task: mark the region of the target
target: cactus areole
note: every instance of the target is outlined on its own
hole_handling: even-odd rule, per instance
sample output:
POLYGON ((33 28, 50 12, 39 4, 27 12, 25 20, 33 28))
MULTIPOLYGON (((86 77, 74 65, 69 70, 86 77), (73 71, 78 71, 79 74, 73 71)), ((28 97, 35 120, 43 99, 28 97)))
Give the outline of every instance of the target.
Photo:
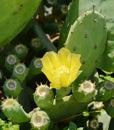
POLYGON ((0 47, 1 47, 7 44, 17 35, 23 30, 29 21, 30 21, 37 10, 37 9, 40 4, 41 0, 32 0, 32 2, 29 0, 0 0, 0 6, 1 4, 0 13, 0 47))

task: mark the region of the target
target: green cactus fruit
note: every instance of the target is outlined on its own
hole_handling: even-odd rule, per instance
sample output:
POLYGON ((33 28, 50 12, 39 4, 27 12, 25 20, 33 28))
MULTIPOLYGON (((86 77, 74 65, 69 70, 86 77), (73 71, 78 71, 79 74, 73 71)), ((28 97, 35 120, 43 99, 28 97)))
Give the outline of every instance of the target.
POLYGON ((96 96, 96 100, 99 101, 106 101, 113 97, 114 95, 114 83, 110 81, 104 81, 99 84, 98 89, 96 96))
POLYGON ((10 0, 12 1, 8 0, 6 1, 4 0, 0 0, 0 5, 2 5, 0 11, 0 17, 1 15, 0 20, 1 18, 0 23, 0 47, 1 47, 9 43, 15 36, 21 32, 32 18, 34 14, 37 10, 37 9, 40 4, 41 0, 33 0, 32 2, 28 0, 22 0, 24 1, 16 0, 10 0))
POLYGON ((111 99, 107 102, 105 103, 105 107, 104 107, 107 113, 113 118, 114 118, 114 98, 111 99))
POLYGON ((2 102, 2 110, 5 116, 11 121, 15 123, 20 123, 27 122, 31 119, 30 118, 29 114, 26 113, 22 107, 15 99, 11 98, 8 98, 2 102))
POLYGON ((31 121, 30 121, 32 128, 32 130, 49 130, 49 127, 51 123, 51 121, 48 115, 45 111, 38 110, 34 110, 31 115, 31 121))
POLYGON ((41 42, 39 38, 33 38, 31 41, 31 48, 35 51, 39 51, 41 48, 41 42))
POLYGON ((44 85, 42 84, 40 85, 38 85, 36 89, 36 90, 33 95, 34 99, 35 102, 38 107, 40 107, 40 108, 45 110, 46 109, 50 109, 53 105, 54 98, 54 94, 52 90, 53 89, 50 89, 45 83, 44 85))
POLYGON ((81 103, 88 102, 90 102, 93 98, 94 97, 96 92, 95 88, 95 84, 90 81, 83 81, 85 82, 81 83, 73 93, 74 96, 77 101, 81 103))
POLYGON ((15 46, 14 49, 14 54, 21 60, 22 60, 26 57, 28 53, 28 49, 26 45, 22 44, 19 44, 15 46))
POLYGON ((40 58, 35 57, 35 59, 34 57, 30 63, 29 68, 29 74, 32 75, 37 75, 41 73, 42 63, 40 58))
POLYGON ((107 45, 104 52, 102 56, 99 60, 97 66, 97 68, 99 68, 106 71, 113 72, 114 72, 114 41, 112 41, 108 40, 107 43, 107 45))
POLYGON ((12 72, 12 71, 14 67, 19 61, 18 57, 17 56, 13 54, 10 54, 6 57, 5 62, 5 66, 8 71, 12 72))
POLYGON ((3 86, 3 90, 6 96, 15 98, 18 97, 19 93, 20 94, 22 90, 22 88, 19 81, 16 79, 7 79, 4 84, 3 86))
POLYGON ((13 69, 12 77, 15 78, 16 78, 22 83, 24 81, 28 74, 29 70, 24 63, 19 63, 15 65, 13 69))
POLYGON ((77 78, 76 82, 80 82, 82 80, 88 79, 89 77, 94 71, 96 67, 96 64, 99 58, 102 54, 104 52, 106 40, 107 34, 106 26, 105 21, 104 15, 103 17, 100 13, 96 12, 98 11, 92 10, 94 11, 88 11, 86 12, 78 18, 76 22, 72 25, 69 32, 68 37, 65 43, 65 45, 70 51, 74 53, 78 53, 81 54, 81 61, 82 65, 81 68, 82 72, 78 78, 77 78))

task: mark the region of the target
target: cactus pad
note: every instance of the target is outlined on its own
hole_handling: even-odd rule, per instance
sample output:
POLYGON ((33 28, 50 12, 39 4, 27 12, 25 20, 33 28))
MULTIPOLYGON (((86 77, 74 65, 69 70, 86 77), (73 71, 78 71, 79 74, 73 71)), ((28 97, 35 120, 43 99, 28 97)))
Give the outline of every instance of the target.
POLYGON ((65 45, 68 49, 74 53, 82 54, 81 55, 81 60, 82 66, 81 68, 82 72, 78 79, 80 82, 80 80, 84 80, 88 78, 94 71, 95 70, 97 61, 104 51, 105 47, 105 45, 107 34, 105 20, 104 16, 103 16, 99 13, 98 12, 93 10, 94 11, 88 11, 86 12, 77 19, 71 27, 65 45))
POLYGON ((16 0, 0 0, 0 6, 1 4, 0 13, 0 47, 1 47, 6 44, 7 44, 18 34, 22 31, 27 24, 32 18, 32 17, 37 9, 41 1, 42 0, 32 0, 32 2, 29 0, 22 0, 24 1, 16 0))

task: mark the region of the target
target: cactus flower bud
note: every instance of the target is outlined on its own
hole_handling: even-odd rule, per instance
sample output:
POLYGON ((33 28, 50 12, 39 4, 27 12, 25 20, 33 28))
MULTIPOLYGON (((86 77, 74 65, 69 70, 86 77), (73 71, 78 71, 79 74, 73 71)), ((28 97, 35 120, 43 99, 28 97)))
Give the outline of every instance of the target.
POLYGON ((105 107, 104 107, 107 113, 113 118, 114 118, 114 98, 111 99, 105 103, 105 107))
POLYGON ((13 77, 18 79, 21 83, 24 81, 28 74, 28 68, 24 65, 26 64, 20 63, 19 63, 15 65, 13 71, 12 75, 13 77))
POLYGON ((12 98, 8 98, 2 102, 2 110, 6 117, 11 121, 15 123, 18 123, 27 122, 31 119, 30 118, 29 114, 26 113, 22 107, 15 99, 12 98))
POLYGON ((36 58, 36 56, 31 62, 29 68, 29 73, 33 75, 37 75, 37 74, 41 73, 42 63, 40 58, 36 58))
POLYGON ((7 56, 5 60, 5 65, 6 69, 10 71, 10 73, 13 69, 14 65, 18 63, 19 61, 19 60, 16 55, 12 54, 11 54, 7 56))
POLYGON ((23 44, 19 44, 15 46, 14 50, 15 56, 16 54, 18 58, 22 60, 23 59, 27 56, 28 52, 28 48, 23 44))
POLYGON ((34 94, 34 100, 37 106, 38 106, 43 109, 48 109, 52 107, 53 105, 54 95, 52 89, 49 88, 46 84, 44 85, 40 84, 42 85, 38 85, 34 94))
POLYGON ((74 96, 77 101, 80 102, 84 103, 85 102, 90 102, 95 95, 96 91, 95 88, 95 84, 90 81, 85 81, 78 86, 80 87, 77 87, 77 88, 73 93, 74 96))
POLYGON ((105 101, 109 100, 113 95, 114 97, 114 83, 110 81, 105 81, 100 83, 96 97, 96 100, 99 101, 105 101))
POLYGON ((15 79, 7 79, 4 84, 3 86, 3 90, 6 96, 15 98, 19 95, 22 90, 21 86, 19 81, 15 79))
POLYGON ((32 126, 34 130, 48 130, 51 122, 49 117, 46 112, 42 111, 38 110, 40 111, 35 111, 35 112, 31 114, 31 121, 30 121, 32 126))

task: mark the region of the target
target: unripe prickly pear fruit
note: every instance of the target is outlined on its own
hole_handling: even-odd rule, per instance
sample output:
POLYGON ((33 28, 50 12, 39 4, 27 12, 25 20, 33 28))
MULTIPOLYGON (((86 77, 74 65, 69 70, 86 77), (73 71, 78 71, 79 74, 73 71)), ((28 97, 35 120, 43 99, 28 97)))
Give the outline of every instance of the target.
POLYGON ((24 63, 19 63, 15 65, 13 69, 12 77, 15 78, 16 78, 22 83, 24 81, 28 74, 29 70, 24 63))
POLYGON ((50 89, 45 83, 44 85, 42 84, 40 85, 38 85, 34 94, 33 93, 35 104, 36 102, 36 105, 42 109, 45 109, 43 110, 51 108, 53 105, 54 98, 54 94, 52 90, 53 89, 50 89))
POLYGON ((0 5, 2 5, 0 11, 1 20, 0 21, 0 47, 9 43, 15 36, 21 32, 32 18, 32 17, 37 10, 37 9, 40 4, 41 0, 33 0, 32 2, 29 0, 25 0, 21 1, 19 0, 15 0, 7 1, 7 2, 3 0, 0 0, 0 5))
POLYGON ((6 57, 5 62, 5 66, 8 71, 12 72, 13 69, 15 65, 16 64, 20 61, 19 60, 17 56, 13 54, 10 54, 6 57))
POLYGON ((30 118, 29 114, 26 113, 22 107, 15 99, 12 98, 8 98, 2 102, 2 110, 6 117, 11 121, 15 123, 18 123, 27 122, 31 119, 30 118))
POLYGON ((23 59, 27 56, 28 52, 28 50, 27 46, 26 46, 23 44, 19 44, 15 46, 14 49, 14 53, 18 58, 22 60, 23 59))
POLYGON ((85 81, 82 83, 78 86, 77 85, 77 90, 76 88, 74 92, 73 90, 73 94, 75 98, 77 101, 82 103, 86 102, 90 102, 93 98, 94 97, 96 92, 95 88, 95 84, 90 81, 85 81))
POLYGON ((15 98, 18 97, 18 96, 22 90, 22 88, 19 81, 15 79, 7 79, 4 84, 3 86, 3 90, 6 96, 15 98))
POLYGON ((35 59, 34 57, 30 63, 29 68, 29 74, 32 75, 36 75, 41 73, 42 63, 40 58, 35 57, 35 59))
POLYGON ((106 101, 113 97, 114 95, 114 83, 110 81, 104 81, 99 84, 98 89, 96 96, 96 100, 99 101, 106 101))
POLYGON ((33 112, 31 114, 31 121, 30 122, 33 130, 48 130, 51 123, 50 119, 48 115, 45 111, 37 110, 33 110, 33 112))
POLYGON ((69 32, 68 37, 65 43, 65 45, 71 52, 81 54, 81 61, 82 65, 81 68, 82 72, 77 79, 76 82, 81 82, 79 81, 84 80, 88 78, 94 71, 96 67, 96 64, 98 60, 103 53, 105 48, 106 39, 107 35, 106 25, 104 16, 102 16, 99 12, 92 10, 94 11, 88 11, 86 12, 78 18, 76 22, 72 25, 69 32))

